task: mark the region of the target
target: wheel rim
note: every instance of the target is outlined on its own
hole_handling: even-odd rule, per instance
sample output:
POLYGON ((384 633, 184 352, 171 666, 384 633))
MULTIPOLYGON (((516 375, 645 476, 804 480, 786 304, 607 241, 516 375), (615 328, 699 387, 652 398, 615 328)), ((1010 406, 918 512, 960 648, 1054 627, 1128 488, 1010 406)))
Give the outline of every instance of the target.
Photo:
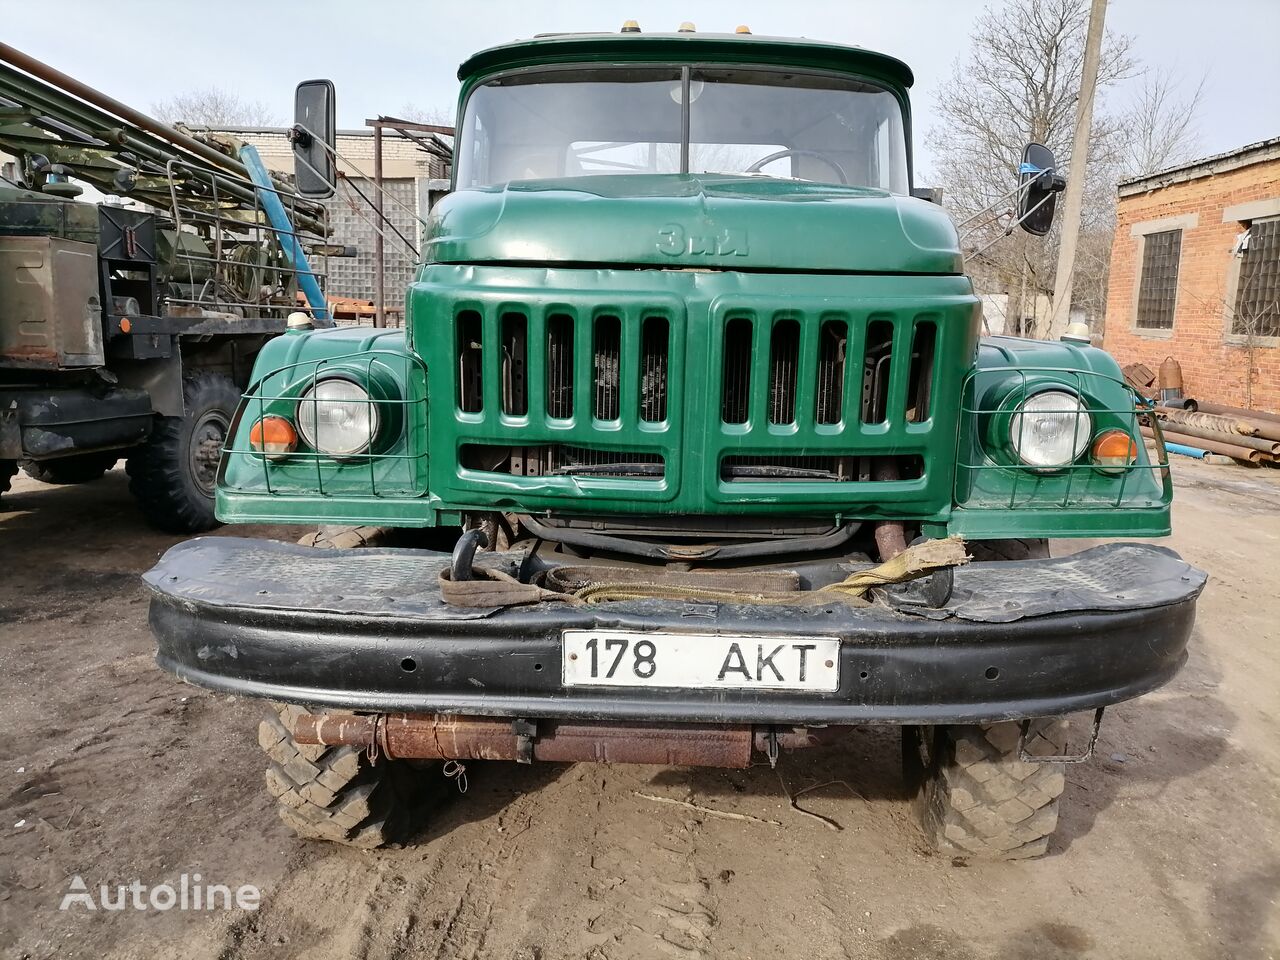
POLYGON ((207 497, 213 497, 221 453, 229 427, 229 417, 217 410, 207 412, 197 421, 192 431, 189 449, 189 462, 190 474, 197 488, 207 497))

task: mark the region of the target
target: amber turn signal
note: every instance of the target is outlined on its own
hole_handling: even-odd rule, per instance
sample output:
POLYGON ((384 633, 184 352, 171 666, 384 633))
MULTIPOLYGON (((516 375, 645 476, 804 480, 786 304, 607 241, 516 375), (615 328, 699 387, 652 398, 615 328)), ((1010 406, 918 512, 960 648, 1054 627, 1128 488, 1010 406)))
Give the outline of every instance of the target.
POLYGON ((270 456, 277 456, 289 453, 297 448, 297 433, 293 425, 285 418, 274 415, 268 415, 260 418, 254 423, 250 431, 250 445, 255 450, 261 451, 270 456))
POLYGON ((1092 459, 1096 468, 1103 472, 1118 473, 1136 462, 1138 452, 1136 443, 1130 434, 1120 428, 1101 432, 1094 440, 1092 446, 1092 459))

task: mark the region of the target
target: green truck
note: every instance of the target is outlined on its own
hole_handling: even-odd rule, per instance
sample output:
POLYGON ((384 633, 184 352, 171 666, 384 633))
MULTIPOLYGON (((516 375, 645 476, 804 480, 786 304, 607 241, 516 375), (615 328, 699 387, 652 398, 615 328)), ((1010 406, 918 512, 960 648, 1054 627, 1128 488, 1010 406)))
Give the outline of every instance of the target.
MULTIPOLYGON (((987 338, 952 220, 912 178, 908 66, 889 56, 835 44, 737 34, 645 34, 630 26, 618 34, 552 35, 484 50, 462 64, 454 188, 428 219, 424 260, 406 294, 406 328, 292 331, 264 346, 232 427, 218 475, 217 510, 222 521, 348 525, 349 551, 220 536, 176 545, 147 576, 159 665, 192 683, 277 704, 259 732, 282 817, 301 835, 375 847, 415 824, 435 760, 451 773, 472 760, 629 762, 734 767, 848 739, 851 725, 898 725, 926 831, 939 847, 961 857, 1022 858, 1044 853, 1055 828, 1065 764, 1089 757, 1104 709, 1165 684, 1183 664, 1204 574, 1161 546, 1117 541, 1050 558, 1046 538, 1167 536, 1171 527, 1169 467, 1141 444, 1142 405, 1109 355, 1082 342, 987 338)), ((1060 182, 1048 151, 1033 144, 1011 182, 1024 228, 1044 234, 1060 182)), ((299 86, 300 117, 329 111, 330 85, 299 86)), ((319 133, 300 122, 295 147, 310 170, 319 133)))

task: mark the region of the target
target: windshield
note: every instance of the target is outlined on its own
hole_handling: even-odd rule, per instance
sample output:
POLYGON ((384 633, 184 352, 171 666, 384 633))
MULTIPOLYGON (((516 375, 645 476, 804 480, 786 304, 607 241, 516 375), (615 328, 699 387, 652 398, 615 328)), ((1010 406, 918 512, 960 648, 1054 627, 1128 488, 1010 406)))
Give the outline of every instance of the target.
POLYGON ((906 148, 901 106, 891 91, 867 81, 789 71, 740 68, 617 67, 531 71, 493 80, 474 89, 467 102, 457 158, 458 187, 479 186, 515 180, 635 173, 704 173, 753 174, 878 188, 904 194, 908 191, 906 148))

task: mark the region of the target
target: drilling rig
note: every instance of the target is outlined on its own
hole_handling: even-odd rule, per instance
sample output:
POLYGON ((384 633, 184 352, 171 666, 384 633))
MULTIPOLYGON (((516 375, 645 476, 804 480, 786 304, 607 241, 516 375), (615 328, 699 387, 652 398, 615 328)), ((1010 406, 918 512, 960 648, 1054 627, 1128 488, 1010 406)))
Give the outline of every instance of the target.
POLYGON ((332 252, 324 204, 298 195, 291 178, 268 172, 252 146, 223 135, 164 124, 5 44, 0 44, 0 160, 5 160, 0 188, 0 495, 20 468, 36 480, 58 484, 93 481, 124 457, 133 494, 150 523, 173 533, 195 533, 216 526, 213 498, 221 450, 259 350, 288 326, 330 325, 320 271, 312 267, 332 252))

